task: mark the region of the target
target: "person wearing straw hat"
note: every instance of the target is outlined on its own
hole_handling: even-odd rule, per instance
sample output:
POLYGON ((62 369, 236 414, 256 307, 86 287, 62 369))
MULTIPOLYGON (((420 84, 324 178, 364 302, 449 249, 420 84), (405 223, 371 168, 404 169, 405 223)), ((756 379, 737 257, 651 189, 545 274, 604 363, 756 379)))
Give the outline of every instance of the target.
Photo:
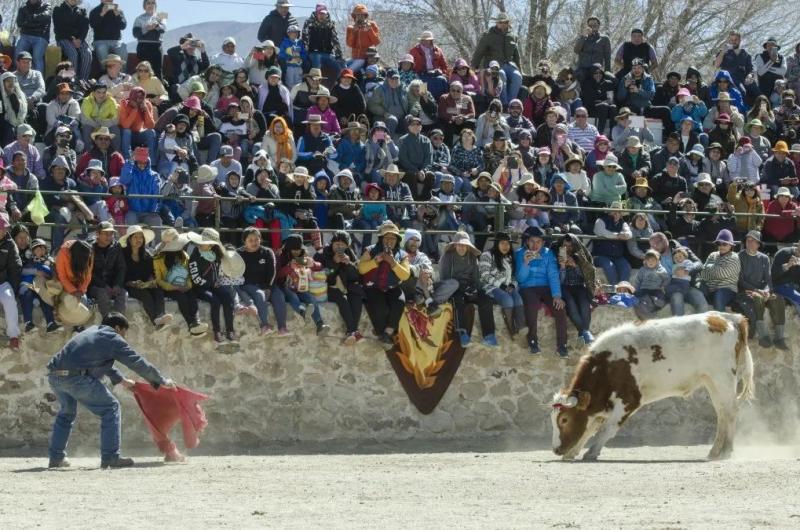
POLYGON ((111 312, 113 303, 113 311, 124 314, 127 306, 127 292, 125 288, 126 265, 120 244, 114 241, 116 231, 112 223, 104 220, 97 225, 93 247, 94 260, 91 280, 88 290, 88 295, 96 303, 102 318, 111 312))
POLYGON ((386 221, 377 230, 378 240, 375 245, 367 247, 362 254, 358 263, 358 271, 361 276, 361 282, 365 289, 366 310, 378 340, 388 347, 394 344, 394 339, 404 307, 401 283, 408 280, 411 274, 408 259, 405 252, 401 247, 401 236, 399 228, 391 221, 386 221))
POLYGON ((621 167, 621 172, 626 179, 627 184, 632 185, 636 178, 649 176, 652 168, 651 159, 648 151, 637 136, 632 136, 628 138, 625 149, 618 155, 618 163, 621 167))
POLYGON ((204 335, 208 329, 208 324, 200 322, 196 292, 193 289, 188 265, 189 257, 184 249, 190 242, 187 234, 180 233, 174 228, 169 227, 162 232, 161 242, 156 246, 153 261, 153 267, 156 284, 164 293, 166 297, 177 302, 179 310, 187 325, 191 335, 196 337, 204 335))
POLYGON ((608 210, 595 221, 593 233, 600 238, 593 242, 594 264, 602 268, 605 274, 607 282, 614 285, 622 281, 626 281, 630 278, 631 266, 625 257, 626 241, 630 239, 632 235, 629 225, 625 222, 622 201, 612 201, 608 210))
POLYGON ((120 456, 121 419, 119 402, 101 381, 102 377, 108 377, 113 385, 121 384, 127 390, 132 391, 135 381, 125 377, 114 365, 115 360, 128 367, 156 388, 162 387, 175 390, 176 385, 130 346, 125 337, 130 325, 126 317, 119 313, 112 313, 105 317, 99 326, 92 326, 72 338, 47 364, 49 383, 59 402, 60 409, 55 419, 49 445, 49 468, 64 468, 70 465, 65 452, 79 402, 101 419, 101 469, 132 467, 134 460, 120 456))
MULTIPOLYGON (((313 231, 305 235, 304 239, 310 239, 316 251, 322 249, 322 239, 319 230, 318 220, 314 218, 313 211, 314 204, 309 202, 285 202, 278 205, 278 210, 287 217, 288 223, 282 223, 281 237, 285 239, 288 234, 288 228, 297 227, 313 231)), ((311 185, 313 177, 305 167, 299 166, 292 173, 288 174, 286 182, 280 188, 280 197, 285 199, 317 200, 311 185)))
POLYGON ((453 237, 451 242, 447 244, 439 265, 441 281, 454 280, 458 281, 458 288, 452 296, 455 312, 455 325, 462 348, 466 348, 471 342, 471 329, 467 328, 466 305, 476 305, 478 310, 483 345, 494 347, 498 345, 495 333, 495 325, 493 311, 493 299, 486 294, 486 287, 482 282, 478 262, 481 252, 472 244, 469 234, 460 230, 453 237))
POLYGON ((613 152, 622 152, 626 147, 629 136, 636 136, 644 143, 654 143, 654 138, 645 121, 644 127, 633 127, 631 117, 635 115, 629 107, 625 106, 620 109, 615 117, 615 121, 616 125, 614 125, 611 132, 613 140, 613 152))
POLYGON ((750 137, 754 150, 759 154, 763 161, 766 161, 769 156, 772 145, 770 141, 767 137, 763 136, 767 129, 763 122, 757 118, 753 118, 744 125, 744 134, 750 137))
POLYGON ((738 254, 733 251, 736 243, 732 232, 727 229, 721 229, 714 242, 718 250, 710 253, 704 264, 699 276, 702 281, 701 288, 714 309, 714 310, 724 312, 728 306, 736 297, 741 269, 741 265, 738 254))
POLYGON ((319 114, 309 114, 308 119, 302 122, 306 126, 306 130, 300 137, 297 142, 297 163, 301 166, 305 166, 310 174, 315 174, 319 171, 326 168, 329 160, 336 160, 337 154, 331 137, 322 130, 327 123, 319 114))
MULTIPOLYGON (((646 177, 637 177, 630 189, 629 198, 626 207, 632 210, 657 210, 662 208, 652 197, 652 190, 646 177)), ((648 224, 655 230, 659 230, 660 224, 654 215, 647 213, 648 224)))
POLYGON ((788 157, 789 153, 789 149, 787 143, 783 140, 776 142, 772 150, 772 155, 764 164, 761 170, 761 183, 766 184, 769 188, 771 193, 775 194, 780 187, 788 187, 793 196, 796 197, 800 194, 800 188, 798 188, 798 177, 796 167, 793 161, 788 157))
POLYGON ((138 300, 153 325, 157 331, 165 328, 173 319, 173 315, 165 311, 165 302, 164 291, 158 287, 155 277, 153 255, 147 247, 155 238, 155 234, 152 230, 136 225, 128 226, 126 233, 118 239, 125 265, 124 284, 130 296, 138 300))
MULTIPOLYGON (((385 201, 393 201, 412 202, 413 198, 410 186, 401 180, 404 174, 396 164, 389 164, 387 168, 379 172, 383 179, 381 187, 385 201)), ((401 204, 386 204, 389 220, 400 226, 409 226, 416 217, 416 207, 412 204, 405 205, 401 204)))
POLYGON ((340 124, 335 112, 330 106, 337 103, 338 99, 330 93, 327 87, 321 86, 316 94, 310 94, 309 98, 313 104, 308 110, 309 116, 315 115, 319 115, 322 119, 324 123, 322 130, 327 134, 338 136, 341 132, 340 124))
POLYGON ((78 158, 76 166, 76 174, 82 174, 85 170, 91 160, 99 160, 107 177, 112 177, 119 176, 125 163, 124 156, 113 146, 116 142, 117 135, 112 132, 109 127, 102 126, 93 131, 90 135, 91 140, 91 144, 87 150, 78 158))
POLYGON ((775 295, 772 291, 771 267, 770 258, 760 250, 762 243, 760 230, 751 230, 745 234, 743 248, 738 254, 741 269, 736 300, 736 309, 747 317, 749 321, 755 323, 755 331, 760 346, 766 348, 774 346, 785 351, 789 349, 785 339, 785 301, 783 297, 775 295), (765 310, 769 310, 770 318, 774 327, 774 343, 764 318, 765 310))
POLYGON ((716 187, 709 174, 705 173, 699 173, 694 183, 694 190, 691 196, 700 211, 705 211, 710 208, 717 209, 723 201, 715 192, 716 187))
POLYGON ((596 173, 592 180, 592 188, 589 197, 592 203, 599 205, 607 206, 613 202, 620 201, 623 194, 627 191, 627 187, 625 179, 620 171, 622 168, 619 164, 616 156, 612 154, 608 154, 602 162, 602 170, 596 173))

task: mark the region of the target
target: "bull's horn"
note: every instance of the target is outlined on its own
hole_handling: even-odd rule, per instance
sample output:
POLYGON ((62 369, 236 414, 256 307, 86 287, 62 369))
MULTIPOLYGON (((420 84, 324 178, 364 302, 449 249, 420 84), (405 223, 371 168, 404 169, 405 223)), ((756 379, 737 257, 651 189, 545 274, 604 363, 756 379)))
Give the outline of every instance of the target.
POLYGON ((576 407, 578 403, 578 399, 574 396, 571 396, 563 400, 564 407, 565 406, 569 408, 573 408, 576 407))

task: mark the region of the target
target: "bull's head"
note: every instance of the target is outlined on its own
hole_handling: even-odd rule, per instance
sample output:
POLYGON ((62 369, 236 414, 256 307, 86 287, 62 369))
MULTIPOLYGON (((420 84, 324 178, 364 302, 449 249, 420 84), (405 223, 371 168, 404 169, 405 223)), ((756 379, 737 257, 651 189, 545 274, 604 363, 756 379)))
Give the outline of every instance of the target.
POLYGON ((553 426, 553 449, 556 454, 569 458, 573 458, 586 442, 585 436, 589 417, 588 409, 591 399, 591 393, 584 391, 578 391, 576 395, 566 394, 564 391, 554 394, 551 417, 553 426))

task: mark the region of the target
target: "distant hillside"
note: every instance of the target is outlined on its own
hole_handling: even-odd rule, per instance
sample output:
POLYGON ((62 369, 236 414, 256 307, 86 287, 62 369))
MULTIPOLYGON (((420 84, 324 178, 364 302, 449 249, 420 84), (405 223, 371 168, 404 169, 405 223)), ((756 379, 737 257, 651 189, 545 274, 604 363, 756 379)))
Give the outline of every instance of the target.
MULTIPOLYGON (((222 42, 226 37, 233 36, 237 43, 237 52, 244 57, 250 49, 258 43, 257 36, 260 21, 251 23, 231 21, 222 21, 220 22, 207 22, 184 26, 169 30, 164 35, 164 49, 177 45, 180 38, 187 33, 191 32, 195 37, 203 40, 206 44, 206 51, 210 55, 220 52, 222 42)), ((135 52, 136 42, 128 42, 128 48, 130 52, 135 52)))

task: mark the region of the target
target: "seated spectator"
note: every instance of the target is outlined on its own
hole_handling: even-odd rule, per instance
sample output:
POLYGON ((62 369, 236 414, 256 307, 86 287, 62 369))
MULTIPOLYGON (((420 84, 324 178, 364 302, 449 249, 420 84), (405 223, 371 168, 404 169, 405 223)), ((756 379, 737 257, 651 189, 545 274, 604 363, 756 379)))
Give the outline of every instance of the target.
POLYGON ((765 161, 761 170, 761 183, 765 184, 773 195, 775 194, 780 187, 788 187, 794 198, 800 196, 800 188, 798 188, 798 177, 795 166, 792 160, 788 158, 789 152, 788 145, 783 141, 778 141, 772 151, 773 155, 765 161))
POLYGON ((719 232, 715 241, 718 250, 709 255, 700 271, 700 278, 702 282, 702 289, 713 306, 714 310, 724 312, 729 304, 735 299, 738 289, 738 284, 741 268, 739 257, 733 250, 735 243, 733 235, 730 230, 724 229, 719 232))
POLYGON ((636 293, 637 301, 634 307, 635 315, 641 320, 651 319, 666 303, 665 288, 670 280, 670 275, 660 262, 661 255, 658 251, 651 249, 644 253, 643 265, 637 272, 632 284, 636 293))
POLYGON ((460 285, 452 297, 455 311, 455 318, 454 322, 462 347, 467 347, 471 340, 471 329, 467 329, 466 306, 471 304, 477 306, 484 346, 497 346, 497 342, 492 307, 492 300, 486 293, 481 281, 478 263, 478 258, 481 253, 471 242, 468 234, 464 232, 458 232, 447 246, 440 262, 440 279, 445 280, 454 279, 460 285))
POLYGON ((34 332, 36 328, 33 319, 34 300, 38 300, 40 308, 47 324, 46 333, 50 334, 58 332, 63 329, 55 320, 54 313, 52 305, 48 303, 39 295, 41 286, 46 286, 45 282, 54 278, 55 274, 55 262, 49 254, 45 241, 41 239, 34 239, 30 244, 29 248, 18 247, 21 259, 21 281, 19 287, 19 294, 26 334, 34 332))
POLYGON ((678 246, 672 251, 671 279, 665 291, 673 316, 683 316, 685 312, 685 303, 689 303, 694 309, 695 313, 702 313, 708 310, 708 304, 702 292, 694 286, 695 277, 702 268, 703 264, 688 247, 678 246))
POLYGON ((217 231, 211 228, 204 228, 201 234, 189 232, 189 239, 192 244, 188 248, 188 268, 191 279, 192 289, 198 300, 205 301, 211 305, 211 317, 214 340, 217 346, 227 343, 236 343, 237 339, 234 329, 234 297, 232 292, 219 284, 221 262, 226 251, 222 245, 217 231), (225 333, 223 336, 220 320, 220 310, 223 315, 225 323, 225 333))
POLYGON ((20 345, 19 315, 17 305, 16 294, 20 288, 22 261, 16 245, 9 232, 10 226, 10 220, 7 213, 0 211, 0 305, 2 305, 6 326, 6 333, 10 340, 8 345, 12 349, 18 349, 20 345))
POLYGON ((531 227, 523 234, 521 247, 515 251, 516 277, 524 304, 528 334, 527 338, 530 354, 539 354, 541 350, 538 341, 538 312, 541 305, 547 305, 552 311, 555 319, 557 340, 557 354, 562 358, 568 357, 565 303, 561 296, 561 284, 559 274, 559 266, 553 252, 544 245, 544 231, 537 227, 531 227))
POLYGON ((152 105, 157 110, 169 101, 169 97, 162 81, 154 76, 154 71, 152 65, 147 61, 140 61, 137 66, 135 74, 133 76, 134 85, 144 89, 147 99, 152 105))
POLYGON ((226 37, 222 43, 221 51, 214 55, 210 59, 210 64, 219 66, 225 73, 225 77, 229 77, 234 71, 245 67, 245 62, 243 58, 236 53, 236 40, 232 37, 226 37))
POLYGON ((252 86, 259 87, 267 77, 267 73, 268 69, 274 66, 279 67, 278 50, 274 42, 268 39, 253 47, 251 51, 245 58, 245 67, 248 73, 248 80, 252 86))
POLYGON ((112 310, 118 312, 124 314, 127 306, 127 292, 125 288, 126 274, 126 263, 120 244, 114 241, 115 230, 112 222, 104 221, 97 226, 96 239, 93 245, 93 256, 94 256, 92 277, 88 291, 89 297, 95 301, 103 318, 112 310))
POLYGON ((459 58, 454 63, 453 69, 448 80, 451 86, 455 82, 460 83, 465 94, 471 97, 475 96, 479 90, 480 83, 477 75, 464 58, 459 58))
POLYGON ((350 170, 358 186, 362 181, 362 175, 364 175, 366 163, 366 145, 363 139, 367 132, 367 128, 359 122, 350 122, 345 129, 342 130, 342 137, 337 147, 337 164, 340 170, 350 170))
POLYGON ((774 256, 771 271, 772 285, 775 293, 789 301, 793 306, 797 314, 800 315, 800 246, 795 245, 779 249, 774 256))
POLYGON ((192 287, 191 278, 189 270, 189 257, 184 249, 189 242, 188 236, 180 233, 173 228, 168 228, 163 231, 160 244, 156 247, 153 262, 155 281, 159 288, 164 291, 166 297, 177 302, 179 310, 185 321, 192 336, 196 337, 204 335, 208 329, 208 325, 200 321, 196 294, 192 287))
POLYGON ((159 140, 156 166, 160 175, 166 180, 176 169, 182 169, 190 173, 194 171, 198 165, 195 156, 194 138, 190 130, 190 118, 182 113, 175 117, 172 124, 167 127, 159 140))
POLYGON ((343 69, 339 75, 338 83, 331 90, 331 95, 337 98, 337 102, 332 105, 341 125, 347 124, 352 116, 359 116, 366 113, 366 99, 361 89, 356 81, 356 77, 351 69, 343 69))
POLYGON ((594 225, 594 234, 601 238, 594 241, 593 248, 594 264, 602 268, 605 274, 608 283, 615 285, 622 281, 628 281, 631 270, 630 263, 624 258, 626 243, 632 236, 630 228, 623 218, 622 205, 621 201, 613 201, 610 205, 608 213, 598 218, 594 225))
POLYGON ((623 168, 617 163, 617 157, 612 154, 608 154, 602 162, 602 171, 595 174, 592 180, 592 188, 589 197, 592 203, 598 206, 607 206, 615 202, 619 202, 627 190, 624 176, 618 171, 623 168))
MULTIPOLYGON (((109 191, 109 182, 102 168, 102 163, 98 160, 91 160, 83 173, 77 176, 77 188, 79 193, 92 193, 107 194, 109 191)), ((112 218, 109 212, 106 200, 99 196, 95 196, 87 195, 82 198, 83 202, 88 206, 93 213, 96 221, 107 221, 112 218)), ((121 221, 117 224, 124 225, 124 214, 121 219, 113 219, 121 221)))
POLYGON ((353 23, 347 26, 346 33, 346 45, 351 48, 351 60, 347 62, 347 67, 351 69, 355 72, 360 70, 366 65, 367 51, 368 48, 378 46, 381 42, 381 34, 380 29, 376 22, 369 20, 369 12, 367 8, 364 4, 357 4, 352 8, 351 16, 353 23))
POLYGON ((775 195, 775 199, 770 202, 767 208, 766 213, 774 216, 779 214, 780 218, 768 217, 764 219, 764 234, 766 240, 776 242, 792 242, 796 240, 798 235, 797 228, 797 218, 800 214, 799 205, 792 199, 792 195, 788 188, 780 187, 775 195))
MULTIPOLYGON (((759 155, 764 162, 769 158, 772 146, 770 140, 762 134, 766 131, 766 128, 761 120, 755 118, 748 122, 744 127, 744 131, 747 136, 750 137, 753 148, 759 155)), ((729 153, 729 154, 733 152, 732 148, 729 153)))
POLYGON ((459 136, 464 128, 474 129, 476 113, 473 100, 470 96, 464 93, 464 87, 460 81, 453 81, 450 85, 448 93, 443 94, 439 97, 437 110, 439 123, 445 134, 445 139, 449 146, 454 144, 454 137, 459 136))
POLYGON ((685 118, 691 118, 691 122, 693 127, 693 131, 699 135, 703 132, 703 121, 708 112, 705 103, 696 95, 692 95, 687 88, 682 88, 677 91, 675 103, 671 110, 671 119, 676 129, 680 128, 685 118))
POLYGON ((730 98, 730 102, 742 113, 745 113, 747 109, 741 92, 737 87, 728 71, 724 70, 719 70, 715 76, 715 80, 711 84, 709 90, 709 95, 715 102, 723 93, 727 93, 730 98))
POLYGON ((703 161, 701 172, 708 173, 711 177, 713 182, 717 183, 717 187, 722 191, 724 187, 730 184, 731 179, 726 160, 723 159, 723 151, 722 146, 718 143, 712 143, 706 149, 706 156, 703 161))
MULTIPOLYGON (((50 143, 57 128, 62 125, 70 128, 75 137, 80 137, 80 123, 79 121, 81 112, 78 98, 73 97, 74 93, 68 84, 63 83, 58 85, 58 92, 56 97, 48 103, 46 113, 46 129, 44 139, 45 143, 50 143)), ((78 144, 79 150, 83 151, 82 142, 78 144)))
MULTIPOLYGON (((745 124, 743 115, 736 106, 733 105, 733 100, 728 92, 720 92, 713 101, 715 105, 710 108, 703 122, 704 128, 710 130, 714 129, 715 124, 725 123, 729 124, 727 128, 737 139, 744 131, 745 124), (723 115, 727 116, 727 119, 721 119, 723 115)), ((718 141, 718 139, 710 139, 710 141, 718 141)))
POLYGON ((178 93, 180 99, 184 101, 194 94, 202 93, 200 98, 210 109, 214 109, 218 100, 222 83, 222 70, 220 66, 216 65, 210 65, 202 74, 191 76, 178 87, 178 93))
POLYGON ((85 97, 81 103, 80 121, 82 133, 83 145, 89 148, 92 146, 92 137, 95 131, 104 127, 116 137, 119 132, 119 112, 117 102, 108 93, 108 89, 104 84, 98 83, 90 88, 89 94, 85 97))
POLYGON ((686 156, 689 155, 696 145, 702 146, 700 142, 700 138, 697 132, 695 132, 695 121, 690 117, 684 117, 679 124, 677 131, 680 137, 680 152, 686 156))
POLYGON ((583 152, 588 153, 594 149, 595 141, 600 134, 597 128, 588 122, 589 113, 585 107, 579 107, 575 109, 574 122, 569 125, 568 134, 568 139, 580 147, 583 152))
POLYGON ((415 181, 427 171, 432 170, 432 158, 433 154, 431 142, 427 137, 421 134, 422 123, 420 119, 415 117, 410 117, 408 121, 408 133, 402 136, 399 141, 398 165, 404 172, 404 179, 407 183, 415 181))
POLYGON ((475 132, 470 129, 464 127, 459 135, 459 139, 453 147, 451 151, 451 156, 450 171, 456 178, 456 191, 460 194, 464 194, 469 188, 469 182, 477 176, 484 168, 483 150, 481 145, 476 144, 475 132))
POLYGON ((730 183, 727 194, 727 202, 731 204, 737 214, 743 214, 745 213, 753 215, 738 215, 736 218, 736 229, 734 233, 740 239, 753 230, 760 233, 764 222, 764 206, 757 189, 752 183, 746 182, 741 184, 741 190, 739 186, 740 181, 735 181, 730 183))
POLYGON ((746 316, 750 322, 755 322, 755 333, 758 337, 759 345, 765 348, 774 346, 785 351, 790 350, 785 340, 785 299, 781 296, 776 296, 772 291, 771 267, 769 257, 760 251, 761 241, 760 231, 752 230, 744 238, 744 249, 740 251, 738 255, 741 267, 736 305, 737 310, 746 316), (765 309, 769 310, 771 321, 774 327, 774 342, 771 337, 764 317, 765 309))
POLYGON ((420 247, 423 237, 419 231, 414 229, 408 229, 404 232, 402 245, 409 262, 410 276, 402 285, 407 302, 419 306, 425 307, 428 316, 432 318, 441 313, 440 305, 450 299, 459 287, 459 282, 454 278, 437 281, 434 280, 435 273, 431 259, 420 247))
POLYGON ((500 165, 503 160, 505 160, 514 153, 507 136, 503 131, 495 131, 491 143, 485 145, 483 152, 483 163, 485 171, 493 174, 500 165))
POLYGON ((336 304, 340 315, 345 325, 345 337, 342 342, 348 346, 352 346, 365 339, 359 330, 363 304, 364 290, 358 270, 356 257, 350 245, 350 237, 347 232, 339 230, 333 233, 330 244, 323 249, 323 265, 327 271, 328 301, 336 304))
POLYGON ((480 274, 480 282, 485 292, 501 309, 502 317, 512 339, 525 325, 525 313, 522 300, 516 278, 516 265, 510 235, 504 232, 498 232, 495 236, 492 249, 481 254, 478 265, 480 274))
POLYGON ((723 201, 715 192, 716 188, 709 175, 705 173, 700 173, 694 184, 694 190, 691 196, 699 211, 706 211, 710 209, 719 209, 723 201))
MULTIPOLYGON (((550 225, 556 233, 564 233, 581 234, 582 232, 579 226, 581 214, 579 210, 562 210, 557 208, 549 209, 549 217, 550 225)), ((578 199, 565 177, 563 173, 556 173, 551 180, 550 197, 549 203, 554 206, 559 206, 578 207, 578 199)))
MULTIPOLYGON (((631 188, 627 204, 627 208, 634 210, 643 210, 648 211, 661 209, 661 206, 651 197, 652 188, 649 187, 648 180, 644 177, 638 177, 631 188)), ((660 229, 660 224, 655 214, 649 213, 647 214, 648 225, 652 227, 656 230, 660 229)))
POLYGON ((628 260, 635 269, 641 267, 645 251, 650 248, 649 242, 649 238, 653 235, 654 231, 648 219, 648 215, 642 212, 637 212, 633 217, 630 225, 632 237, 626 241, 627 255, 628 260))
POLYGON ((236 172, 237 174, 241 175, 243 171, 241 163, 234 158, 234 151, 232 147, 228 145, 223 145, 219 151, 219 158, 209 165, 217 170, 216 185, 224 185, 227 180, 227 175, 232 172, 236 172))
POLYGON ((110 96, 118 103, 128 98, 130 89, 134 86, 131 76, 124 71, 124 61, 121 56, 111 53, 101 63, 106 72, 99 78, 97 82, 106 86, 110 96))
POLYGON ((591 324, 591 302, 598 287, 595 275, 595 269, 592 263, 592 257, 589 251, 577 237, 572 234, 568 234, 563 238, 558 240, 553 244, 552 249, 558 260, 561 289, 562 296, 565 302, 567 315, 577 330, 579 338, 588 346, 594 341, 594 337, 590 330, 591 324))
MULTIPOLYGON (((16 62, 17 68, 14 74, 21 90, 25 97, 27 105, 27 117, 23 117, 23 121, 29 123, 36 129, 38 134, 43 135, 44 131, 44 119, 46 111, 46 106, 43 102, 46 92, 45 83, 41 72, 32 68, 32 57, 30 53, 23 51, 17 54, 16 62)), ((12 114, 16 114, 16 118, 9 121, 20 123, 19 111, 14 111, 12 106, 12 114)), ((4 146, 7 142, 5 138, 0 138, 4 146)), ((10 92, 4 91, 10 98, 10 92)))
POLYGON ((520 143, 520 135, 523 131, 527 132, 528 137, 532 138, 536 130, 534 125, 528 118, 523 115, 523 103, 518 99, 514 99, 509 103, 508 110, 508 115, 505 119, 509 129, 510 140, 515 143, 520 143))
POLYGON ((617 114, 617 108, 615 104, 615 97, 617 80, 611 72, 605 71, 602 64, 596 63, 591 66, 590 74, 581 81, 580 90, 583 102, 588 111, 590 117, 597 119, 597 128, 600 133, 604 133, 608 124, 617 114))
POLYGON ((641 142, 638 137, 632 136, 628 138, 625 150, 619 154, 618 161, 622 168, 620 172, 625 176, 627 186, 633 186, 636 180, 643 177, 646 178, 650 175, 651 169, 650 155, 641 142))
POLYGON ((410 277, 409 263, 404 251, 400 247, 401 234, 394 222, 388 221, 377 230, 378 240, 376 244, 366 248, 359 261, 358 268, 364 288, 368 314, 376 336, 388 347, 394 344, 394 339, 404 307, 402 296, 401 284, 410 277))
POLYGON ((492 141, 498 132, 503 133, 506 139, 510 139, 510 129, 505 119, 502 114, 502 104, 499 99, 493 99, 488 106, 488 110, 477 118, 475 132, 477 145, 485 145, 492 141))
POLYGON ((321 270, 322 265, 306 254, 306 250, 303 246, 303 239, 301 234, 291 234, 283 242, 282 251, 277 259, 276 274, 276 281, 281 287, 287 302, 304 320, 309 306, 313 304, 312 319, 316 327, 316 335, 321 336, 326 336, 331 328, 323 321, 320 310, 319 303, 310 293, 310 284, 312 272, 321 270))
POLYGON ((74 193, 76 189, 76 184, 74 180, 69 178, 71 174, 66 161, 63 157, 59 156, 54 159, 49 168, 48 175, 42 182, 41 190, 64 192, 57 194, 44 194, 44 200, 49 212, 45 220, 58 226, 51 227, 51 239, 53 248, 61 248, 66 230, 66 224, 70 222, 75 208, 74 193))
POLYGON ((155 232, 137 225, 128 226, 125 234, 119 238, 119 244, 124 262, 124 284, 129 296, 138 300, 148 318, 153 325, 156 331, 162 330, 172 322, 173 315, 165 311, 164 291, 158 286, 155 277, 153 254, 147 247, 155 238, 155 232))
POLYGON ((654 138, 652 133, 647 127, 647 122, 642 128, 632 126, 632 121, 630 117, 635 114, 627 107, 622 107, 615 119, 616 125, 612 128, 611 137, 613 140, 613 152, 622 152, 626 147, 629 136, 636 136, 644 143, 654 143, 654 138))
POLYGON ((155 117, 153 105, 145 99, 146 95, 144 90, 140 87, 133 87, 127 99, 120 103, 119 112, 119 123, 121 135, 121 151, 126 160, 130 159, 132 147, 143 145, 147 147, 150 153, 157 154, 157 140, 155 132, 155 117))
POLYGON ((7 169, 0 166, 0 180, 2 180, 4 175, 13 182, 16 187, 17 191, 11 191, 8 197, 5 209, 13 221, 27 220, 31 217, 26 208, 34 196, 29 193, 24 193, 19 190, 39 190, 39 179, 27 169, 25 155, 23 152, 19 151, 12 155, 12 160, 11 164, 7 169))
POLYGON ((82 154, 78 160, 76 168, 76 174, 82 174, 91 160, 99 160, 102 164, 105 174, 109 177, 120 176, 125 161, 121 154, 112 146, 115 136, 108 127, 100 127, 90 134, 91 142, 89 149, 82 154))
POLYGON ((326 134, 339 136, 341 129, 338 119, 331 105, 338 101, 336 97, 330 95, 330 91, 323 85, 316 94, 312 94, 308 97, 314 105, 308 109, 309 115, 320 115, 324 121, 323 130, 326 134))
MULTIPOLYGON (((160 179, 158 174, 152 169, 148 149, 140 147, 135 150, 133 159, 126 162, 121 171, 120 180, 121 184, 125 186, 128 194, 160 195, 160 179)), ((137 224, 144 224, 151 227, 161 227, 161 219, 159 215, 159 200, 155 198, 131 198, 129 204, 129 210, 126 215, 126 224, 130 225, 137 224)))
POLYGON ((616 95, 619 102, 632 110, 638 115, 643 115, 648 108, 652 105, 652 100, 655 95, 655 84, 651 75, 646 72, 642 59, 634 59, 632 63, 631 69, 620 81, 618 86, 616 95))
POLYGON ((384 123, 380 121, 376 121, 370 130, 365 148, 365 160, 364 177, 361 182, 362 190, 367 183, 375 183, 382 186, 383 178, 383 172, 398 161, 399 149, 392 139, 384 123))
POLYGON ((49 167, 55 157, 60 156, 64 157, 72 174, 76 174, 77 152, 69 146, 74 136, 70 128, 62 125, 57 127, 53 139, 53 143, 47 146, 42 153, 42 162, 44 167, 49 167))
POLYGON ((696 183, 704 167, 705 151, 703 145, 698 143, 692 146, 690 150, 686 152, 681 164, 681 173, 687 181, 687 183, 690 187, 696 183))
POLYGON ((543 81, 538 81, 531 86, 528 97, 523 101, 523 115, 532 122, 537 129, 543 125, 545 121, 547 111, 555 105, 550 98, 553 89, 543 81))
POLYGON ((385 123, 390 133, 394 137, 398 136, 406 130, 405 116, 410 112, 407 97, 407 90, 401 85, 399 74, 396 70, 390 69, 387 73, 385 81, 373 91, 372 95, 367 101, 367 109, 374 120, 379 120, 385 123))
POLYGON ((554 130, 564 120, 558 107, 553 106, 544 111, 544 122, 537 126, 535 142, 537 147, 549 147, 552 151, 552 142, 554 130))
POLYGON ((305 133, 301 136, 297 142, 297 165, 306 167, 310 174, 316 174, 319 170, 324 169, 327 165, 328 160, 335 160, 337 155, 330 135, 324 133, 322 128, 326 123, 320 115, 309 115, 307 120, 301 122, 307 126, 305 133))
MULTIPOLYGON (((494 229, 500 230, 504 228, 493 224, 497 215, 498 208, 502 207, 508 210, 511 205, 510 201, 503 196, 500 186, 492 181, 491 174, 482 171, 476 179, 472 181, 473 191, 465 197, 464 202, 470 202, 485 203, 485 206, 468 205, 463 208, 462 220, 469 225, 473 232, 485 232, 494 229)), ((479 234, 475 239, 475 246, 479 249, 483 249, 488 236, 479 234)))

